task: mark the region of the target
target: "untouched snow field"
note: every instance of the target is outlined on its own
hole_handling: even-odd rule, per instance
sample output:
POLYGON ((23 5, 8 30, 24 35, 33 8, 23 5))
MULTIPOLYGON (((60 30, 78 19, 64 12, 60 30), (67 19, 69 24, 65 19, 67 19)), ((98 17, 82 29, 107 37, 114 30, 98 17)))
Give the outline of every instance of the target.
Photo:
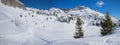
MULTIPOLYGON (((39 15, 28 10, 24 11, 24 10, 18 8, 14 8, 7 6, 4 5, 0 3, 0 45, 120 45, 120 27, 116 27, 114 30, 113 34, 112 35, 108 35, 103 37, 100 36, 100 27, 89 25, 89 21, 92 21, 90 20, 84 20, 86 23, 83 24, 84 38, 76 39, 73 38, 74 33, 75 29, 75 22, 77 22, 73 20, 69 23, 62 23, 56 20, 57 18, 55 16, 51 16, 39 15), (22 19, 20 16, 22 12, 22 19), (33 15, 34 17, 31 16, 33 15), (30 12, 30 16, 29 14, 30 12)), ((87 10, 90 11, 92 10, 87 10)))

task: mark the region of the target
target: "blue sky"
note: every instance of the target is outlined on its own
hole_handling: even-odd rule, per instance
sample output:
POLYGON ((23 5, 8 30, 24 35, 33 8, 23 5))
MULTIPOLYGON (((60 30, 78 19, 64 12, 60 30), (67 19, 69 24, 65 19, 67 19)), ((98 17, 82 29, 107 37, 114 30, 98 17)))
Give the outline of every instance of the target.
POLYGON ((106 13, 104 12, 109 11, 110 15, 117 18, 118 19, 120 19, 120 0, 19 0, 23 3, 24 3, 26 7, 29 7, 41 9, 46 9, 44 10, 49 9, 53 7, 60 8, 65 8, 63 9, 68 8, 73 8, 77 6, 85 6, 90 8, 94 10, 96 10, 102 13, 106 13))

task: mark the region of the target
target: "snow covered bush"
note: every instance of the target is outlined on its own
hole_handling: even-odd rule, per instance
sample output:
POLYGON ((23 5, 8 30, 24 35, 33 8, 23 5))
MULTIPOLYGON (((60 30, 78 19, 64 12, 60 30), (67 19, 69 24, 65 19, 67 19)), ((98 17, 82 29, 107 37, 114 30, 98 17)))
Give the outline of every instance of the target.
POLYGON ((16 26, 19 26, 21 24, 20 19, 14 19, 14 22, 16 26))
POLYGON ((20 16, 22 19, 22 14, 20 16))

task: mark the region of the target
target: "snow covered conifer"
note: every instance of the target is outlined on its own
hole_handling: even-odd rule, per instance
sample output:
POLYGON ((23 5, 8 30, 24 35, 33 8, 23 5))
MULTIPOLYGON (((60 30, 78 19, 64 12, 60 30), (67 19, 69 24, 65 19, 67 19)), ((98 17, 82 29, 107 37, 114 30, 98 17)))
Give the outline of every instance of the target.
POLYGON ((101 27, 102 27, 101 31, 101 35, 104 36, 110 34, 112 34, 113 28, 114 26, 111 20, 111 17, 110 17, 108 12, 106 12, 105 18, 101 23, 101 27))
POLYGON ((84 35, 82 29, 82 22, 80 18, 78 17, 77 16, 77 20, 75 28, 76 28, 76 31, 73 37, 76 38, 82 38, 84 35))
POLYGON ((20 17, 22 17, 22 14, 20 14, 20 17))
POLYGON ((31 16, 34 17, 34 15, 31 16))

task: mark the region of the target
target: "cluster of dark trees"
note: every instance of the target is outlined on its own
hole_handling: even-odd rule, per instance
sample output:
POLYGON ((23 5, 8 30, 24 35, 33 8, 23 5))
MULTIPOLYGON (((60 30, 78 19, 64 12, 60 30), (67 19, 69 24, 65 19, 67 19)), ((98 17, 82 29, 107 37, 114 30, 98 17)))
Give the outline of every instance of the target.
MULTIPOLYGON (((105 19, 102 20, 100 24, 101 28, 102 28, 100 32, 101 34, 101 36, 103 36, 107 35, 112 34, 113 30, 114 26, 115 27, 113 23, 112 22, 111 17, 110 17, 108 12, 106 12, 105 19)), ((76 31, 77 32, 75 32, 73 37, 76 39, 76 38, 80 38, 84 37, 84 33, 82 27, 82 20, 79 18, 77 18, 76 27, 75 25, 76 31)))
POLYGON ((68 17, 64 16, 60 16, 62 17, 57 17, 57 20, 61 22, 64 22, 69 23, 72 19, 73 21, 73 17, 66 16, 68 17))

